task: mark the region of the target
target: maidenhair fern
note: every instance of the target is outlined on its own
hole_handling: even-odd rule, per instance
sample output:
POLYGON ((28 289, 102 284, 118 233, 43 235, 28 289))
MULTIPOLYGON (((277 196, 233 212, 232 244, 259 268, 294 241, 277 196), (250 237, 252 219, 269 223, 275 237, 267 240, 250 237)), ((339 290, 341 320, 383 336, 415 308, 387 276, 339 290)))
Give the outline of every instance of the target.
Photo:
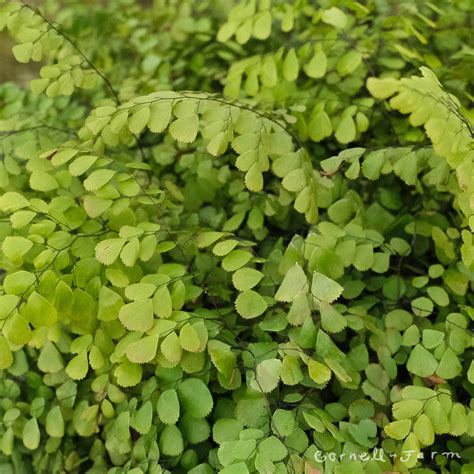
POLYGON ((157 0, 150 5, 129 0, 64 5, 48 0, 40 9, 23 1, 0 2, 0 27, 13 39, 12 53, 20 63, 41 62, 39 74, 28 87, 7 83, 0 86, 0 375, 0 471, 7 473, 235 473, 470 472, 474 419, 472 409, 472 292, 474 280, 472 86, 469 62, 469 2, 330 2, 258 0, 219 1, 157 0))

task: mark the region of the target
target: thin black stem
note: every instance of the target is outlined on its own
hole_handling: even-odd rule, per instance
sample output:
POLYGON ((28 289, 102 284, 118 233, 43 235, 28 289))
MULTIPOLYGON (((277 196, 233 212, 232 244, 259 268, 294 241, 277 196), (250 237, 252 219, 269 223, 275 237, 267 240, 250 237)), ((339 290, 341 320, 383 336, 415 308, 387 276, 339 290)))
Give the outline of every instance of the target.
POLYGON ((47 18, 43 14, 39 9, 30 5, 23 0, 21 0, 23 5, 31 10, 42 18, 48 25, 51 28, 55 31, 67 41, 71 44, 71 45, 83 59, 87 63, 89 67, 95 71, 104 82, 114 98, 115 102, 119 105, 121 104, 118 94, 105 74, 98 69, 78 46, 63 30, 56 26, 47 18))

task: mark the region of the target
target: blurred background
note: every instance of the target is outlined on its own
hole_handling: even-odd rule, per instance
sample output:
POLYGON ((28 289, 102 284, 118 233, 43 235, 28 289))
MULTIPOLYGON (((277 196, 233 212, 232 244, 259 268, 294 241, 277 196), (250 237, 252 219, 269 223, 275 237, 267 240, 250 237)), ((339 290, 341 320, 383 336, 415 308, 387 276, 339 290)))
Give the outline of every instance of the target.
POLYGON ((33 63, 25 64, 18 63, 13 56, 11 52, 12 43, 3 32, 0 37, 0 83, 11 81, 22 84, 26 83, 37 76, 36 71, 38 69, 37 64, 33 63))
MULTIPOLYGON (((32 79, 36 77, 41 66, 37 63, 31 62, 27 64, 21 64, 16 61, 11 53, 11 49, 13 43, 4 30, 0 34, 0 83, 8 81, 13 81, 18 84, 26 84, 32 79)), ((40 8, 49 18, 55 18, 60 11, 61 5, 66 6, 73 4, 79 4, 83 7, 87 7, 87 5, 97 5, 97 3, 108 4, 113 4, 119 0, 24 0, 29 4, 40 8)), ((155 4, 159 9, 159 3, 163 0, 137 0, 145 7, 149 7, 155 4)), ((216 0, 220 4, 232 4, 234 0, 216 0)), ((126 3, 127 0, 120 0, 126 3)))
MULTIPOLYGON (((15 59, 11 51, 14 42, 8 37, 7 32, 3 31, 0 34, 0 83, 8 81, 13 81, 17 83, 23 84, 36 77, 36 71, 40 69, 37 64, 32 62, 25 64, 18 63, 15 59)), ((46 2, 43 0, 31 0, 28 2, 32 5, 39 6, 46 2)))

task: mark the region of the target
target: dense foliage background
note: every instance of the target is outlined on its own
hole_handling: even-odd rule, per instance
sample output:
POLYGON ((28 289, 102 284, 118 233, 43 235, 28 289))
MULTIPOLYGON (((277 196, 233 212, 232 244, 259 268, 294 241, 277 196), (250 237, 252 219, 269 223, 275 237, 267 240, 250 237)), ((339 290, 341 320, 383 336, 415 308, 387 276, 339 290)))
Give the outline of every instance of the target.
POLYGON ((0 85, 0 279, 0 473, 262 473, 474 473, 473 355, 474 195, 472 1, 360 0, 194 0, 35 2, 1 0, 0 25, 18 63, 36 64, 40 74, 25 86, 18 80, 0 85))

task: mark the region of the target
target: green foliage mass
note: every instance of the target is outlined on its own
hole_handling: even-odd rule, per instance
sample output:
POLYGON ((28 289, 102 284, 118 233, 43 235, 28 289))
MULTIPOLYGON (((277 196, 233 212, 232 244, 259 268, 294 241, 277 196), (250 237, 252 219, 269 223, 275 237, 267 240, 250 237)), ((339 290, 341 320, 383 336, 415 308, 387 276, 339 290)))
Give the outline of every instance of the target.
POLYGON ((52 473, 224 473, 472 473, 474 460, 473 353, 474 224, 473 57, 470 26, 474 14, 472 1, 350 0, 179 0, 79 2, 44 1, 40 10, 24 1, 0 1, 0 27, 14 39, 13 54, 20 63, 41 62, 39 76, 26 88, 10 83, 0 85, 0 269, 0 470, 1 474, 52 473), (379 457, 363 458, 378 447, 379 457))

